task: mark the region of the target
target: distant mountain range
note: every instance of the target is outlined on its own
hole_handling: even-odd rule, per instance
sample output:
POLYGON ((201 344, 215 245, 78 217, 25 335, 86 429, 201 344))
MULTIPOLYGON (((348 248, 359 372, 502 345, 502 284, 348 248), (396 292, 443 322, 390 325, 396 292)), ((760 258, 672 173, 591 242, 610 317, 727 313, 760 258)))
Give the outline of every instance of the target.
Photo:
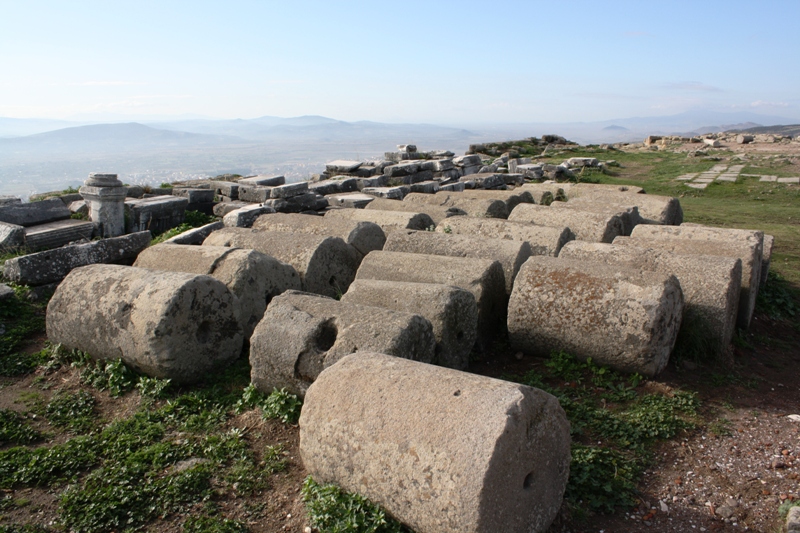
POLYGON ((794 137, 800 135, 800 124, 794 124, 792 125, 759 126, 743 129, 732 129, 728 131, 740 133, 761 134, 771 134, 794 137))
POLYGON ((142 117, 149 120, 132 121, 129 117, 114 117, 107 123, 99 123, 38 119, 0 118, 0 194, 26 194, 80 185, 92 171, 117 172, 127 182, 149 184, 232 172, 243 174, 279 172, 298 180, 322 170, 326 162, 340 158, 363 159, 379 157, 399 144, 414 143, 422 150, 445 149, 463 153, 471 143, 518 139, 556 133, 583 144, 640 141, 647 135, 689 134, 797 123, 797 119, 760 115, 748 112, 728 113, 693 111, 670 116, 640 117, 593 122, 450 125, 416 124, 392 124, 366 121, 348 122, 320 116, 305 116, 286 118, 267 116, 251 119, 224 120, 193 117, 142 117))

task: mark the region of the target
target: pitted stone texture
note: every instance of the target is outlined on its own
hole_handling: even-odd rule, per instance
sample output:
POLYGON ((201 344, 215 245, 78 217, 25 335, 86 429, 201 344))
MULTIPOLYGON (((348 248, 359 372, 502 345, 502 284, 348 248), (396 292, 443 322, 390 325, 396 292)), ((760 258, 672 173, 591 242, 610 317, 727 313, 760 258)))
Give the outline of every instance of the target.
POLYGON ((275 213, 275 209, 268 206, 256 204, 257 205, 249 205, 232 211, 223 216, 223 225, 226 227, 237 227, 250 228, 258 217, 265 214, 275 213))
POLYGON ((22 203, 20 198, 15 196, 5 195, 0 195, 0 206, 4 206, 14 204, 20 204, 22 203))
POLYGON ((624 240, 621 244, 630 244, 655 248, 679 253, 722 256, 739 258, 742 262, 742 286, 739 306, 738 327, 745 329, 749 327, 754 309, 761 277, 761 265, 763 257, 763 232, 758 231, 683 225, 679 227, 667 226, 641 225, 632 232, 631 239, 638 242, 624 240), (690 241, 679 243, 671 241, 690 241))
POLYGON ((569 187, 568 195, 570 199, 579 198, 592 199, 599 203, 609 202, 637 206, 640 214, 647 224, 680 225, 683 221, 683 213, 680 202, 677 198, 665 196, 616 191, 608 188, 595 188, 598 186, 591 184, 574 184, 569 187))
POLYGON ((504 186, 505 182, 504 175, 490 172, 480 172, 481 167, 477 165, 473 167, 464 166, 464 174, 466 175, 458 179, 461 181, 470 181, 475 183, 476 187, 484 189, 491 189, 504 186))
POLYGON ((271 231, 306 233, 317 235, 339 237, 352 246, 363 256, 372 251, 382 249, 386 240, 386 235, 379 225, 371 222, 321 217, 298 214, 283 214, 277 213, 259 217, 253 225, 255 229, 271 231))
POLYGON ((284 388, 302 397, 310 385, 324 369, 332 365, 344 356, 360 351, 382 350, 395 357, 412 359, 427 363, 434 359, 435 342, 432 327, 429 321, 420 315, 338 301, 326 297, 295 291, 288 291, 272 300, 251 339, 250 349, 251 381, 258 390, 269 393, 275 388, 284 388))
POLYGON ((201 245, 204 240, 214 231, 224 228, 223 221, 217 221, 197 228, 193 228, 164 241, 162 244, 191 245, 201 245))
MULTIPOLYGON (((409 203, 393 200, 378 199, 366 206, 365 210, 396 211, 408 213, 421 213, 429 217, 434 224, 440 224, 444 219, 455 216, 467 216, 466 212, 458 208, 425 203, 409 203)), ((427 228, 414 228, 417 229, 429 229, 427 228)))
POLYGON ((563 227, 561 228, 514 222, 496 219, 483 219, 467 217, 454 217, 444 221, 437 226, 436 232, 479 236, 488 238, 518 241, 525 241, 530 245, 532 255, 540 255, 557 256, 563 245, 574 238, 569 228, 563 227))
POLYGON ((774 236, 765 234, 763 242, 762 263, 760 278, 760 288, 763 288, 767 283, 773 247, 774 245, 774 236))
POLYGON ((3 276, 16 283, 27 285, 44 285, 61 281, 75 268, 98 263, 132 263, 139 253, 151 243, 151 232, 144 231, 119 237, 104 239, 83 244, 72 245, 9 259, 5 262, 3 276))
POLYGON ((641 187, 628 185, 598 184, 583 183, 561 183, 560 185, 566 193, 569 198, 577 197, 585 194, 603 192, 614 193, 637 194, 645 194, 645 190, 641 187))
POLYGON ((355 249, 339 238, 300 233, 275 232, 243 228, 224 228, 213 233, 204 241, 203 245, 236 247, 256 250, 292 266, 299 273, 303 290, 313 293, 334 297, 344 293, 354 278, 358 267, 358 254, 355 249))
POLYGON ((534 198, 533 194, 529 191, 517 189, 511 191, 497 190, 486 190, 475 189, 462 192, 465 198, 502 200, 506 205, 509 214, 517 204, 524 203, 537 203, 534 198))
POLYGON ((4 253, 11 250, 18 248, 24 245, 25 237, 25 228, 19 225, 2 222, 0 220, 0 253, 4 253))
POLYGON ((81 220, 67 219, 38 225, 25 228, 25 246, 30 251, 37 251, 50 249, 59 247, 67 244, 91 239, 95 231, 95 223, 89 221, 81 220))
POLYGON ((99 361, 120 358, 128 365, 149 376, 170 379, 177 383, 189 383, 199 381, 217 368, 227 365, 240 355, 243 340, 236 298, 221 282, 209 276, 151 270, 115 265, 91 265, 73 270, 58 287, 48 305, 46 321, 48 339, 70 349, 80 349, 99 361))
POLYGON ((624 225, 620 217, 612 214, 595 213, 591 212, 553 208, 549 206, 545 206, 530 204, 520 204, 510 214, 508 220, 513 222, 528 223, 559 228, 568 227, 574 235, 576 240, 611 243, 615 237, 624 234, 624 225))
POLYGON ((464 193, 443 192, 432 195, 421 193, 412 193, 406 196, 403 201, 406 203, 417 204, 430 204, 436 206, 449 208, 453 207, 463 211, 469 216, 487 218, 494 218, 507 219, 509 212, 506 204, 503 200, 488 198, 475 198, 469 197, 464 193))
POLYGON ((272 298, 290 289, 301 289, 300 276, 293 267, 274 258, 253 250, 211 246, 189 246, 166 244, 159 244, 143 251, 134 263, 134 267, 209 275, 223 282, 233 294, 237 296, 240 307, 240 315, 245 339, 249 339, 255 327, 261 319, 268 304, 272 298))
POLYGON ((376 280, 355 280, 341 300, 343 302, 383 308, 409 313, 419 314, 431 322, 436 343, 435 356, 432 363, 441 366, 463 370, 468 367, 470 353, 476 341, 478 313, 474 295, 467 290, 448 285, 376 280))
POLYGON ((790 508, 787 515, 786 524, 787 533, 800 533, 800 506, 795 506, 790 508))
POLYGON ((590 357, 597 362, 625 372, 637 372, 646 376, 654 376, 666 367, 679 331, 684 304, 680 284, 675 276, 636 270, 627 267, 551 257, 533 256, 527 261, 518 274, 510 300, 508 312, 509 338, 513 348, 546 358, 553 350, 562 350, 583 360, 590 357))
POLYGON ((61 199, 57 198, 51 198, 43 200, 29 203, 12 203, 0 205, 0 222, 27 227, 70 218, 71 212, 61 199))
POLYGON ((361 493, 418 533, 540 533, 547 530, 560 508, 569 472, 570 454, 569 423, 557 400, 543 391, 526 386, 378 354, 357 353, 326 369, 308 391, 300 420, 300 453, 306 469, 318 482, 335 483, 349 491, 361 493))
POLYGON ((475 297, 478 308, 478 341, 483 346, 504 330, 506 309, 508 297, 505 291, 505 277, 500 263, 489 259, 480 259, 397 252, 376 251, 365 256, 357 273, 356 279, 366 279, 423 283, 433 283, 456 286, 470 291, 475 297))
POLYGON ((259 175, 250 177, 241 178, 236 182, 240 185, 253 186, 271 187, 283 185, 285 184, 285 177, 281 175, 259 175))
POLYGON ((702 255, 683 255, 655 249, 580 241, 573 241, 564 246, 559 257, 563 258, 626 266, 637 269, 676 275, 681 285, 685 303, 683 326, 701 331, 704 338, 711 338, 718 354, 728 347, 735 331, 741 281, 741 263, 740 259, 702 255))
POLYGON ((188 205, 188 199, 172 196, 158 196, 153 198, 129 199, 125 202, 125 225, 127 233, 149 230, 154 234, 161 233, 179 225, 183 222, 186 209, 188 205))
POLYGON ((595 198, 580 197, 564 202, 557 201, 551 203, 551 207, 558 208, 573 209, 579 211, 584 211, 609 214, 618 216, 621 220, 623 224, 623 236, 629 236, 636 225, 645 223, 639 212, 638 207, 632 203, 626 204, 611 199, 608 201, 599 201, 595 198))
POLYGON ((326 212, 325 218, 338 219, 372 222, 379 226, 386 232, 403 229, 416 229, 423 230, 436 225, 431 217, 423 213, 387 211, 368 209, 337 209, 326 212))
POLYGON ((101 224, 103 237, 117 237, 126 234, 125 211, 124 201, 128 195, 128 190, 118 179, 116 174, 110 174, 90 173, 88 178, 80 189, 80 195, 87 203, 90 217, 93 222, 101 224))
POLYGON ((543 205, 548 205, 554 201, 567 201, 567 195, 562 185, 565 184, 549 183, 528 183, 518 188, 518 190, 530 192, 533 196, 536 204, 543 205))
POLYGON ((530 243, 523 241, 517 241, 460 234, 448 234, 423 231, 406 230, 393 232, 388 236, 384 250, 390 251, 496 260, 500 262, 504 271, 506 287, 506 292, 510 295, 513 285, 513 281, 520 267, 533 254, 530 243))

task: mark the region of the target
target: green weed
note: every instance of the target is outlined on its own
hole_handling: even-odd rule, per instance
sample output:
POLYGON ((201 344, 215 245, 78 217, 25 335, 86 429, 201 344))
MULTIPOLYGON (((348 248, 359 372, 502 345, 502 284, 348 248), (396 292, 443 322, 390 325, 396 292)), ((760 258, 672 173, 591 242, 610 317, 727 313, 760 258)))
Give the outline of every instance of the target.
POLYGON ((380 508, 362 496, 348 493, 333 485, 319 485, 309 476, 304 482, 301 492, 308 514, 311 526, 327 533, 410 533, 408 529, 388 515, 380 508))
POLYGON ((611 513, 618 507, 630 507, 634 505, 637 492, 636 483, 640 474, 637 461, 621 452, 612 449, 573 443, 571 453, 570 477, 565 494, 567 499, 587 507, 592 511, 611 513))
POLYGON ((213 516, 191 516, 184 522, 183 529, 183 533, 246 533, 250 530, 240 521, 213 516))
POLYGON ((6 409, 0 409, 0 445, 9 444, 26 444, 38 441, 42 438, 40 433, 28 425, 24 416, 12 410, 6 409))
POLYGON ((170 385, 171 381, 170 379, 162 379, 144 376, 140 376, 136 384, 136 388, 140 392, 141 396, 153 400, 164 398, 166 392, 170 385))
POLYGON ((784 319, 791 319, 796 317, 800 309, 796 295, 784 278, 779 274, 770 269, 766 285, 760 289, 757 298, 756 306, 758 310, 777 320, 784 319))
POLYGON ((66 427, 78 433, 84 433, 92 429, 95 422, 95 416, 94 412, 95 400, 91 393, 84 391, 79 391, 74 393, 61 393, 55 395, 44 409, 44 415, 53 426, 60 427, 66 427))
MULTIPOLYGON (((98 360, 86 363, 86 367, 81 374, 81 381, 101 391, 108 390, 111 397, 119 397, 132 389, 136 383, 134 372, 127 367, 120 359, 109 361, 98 360)), ((79 361, 76 366, 81 366, 84 361, 79 361)))
POLYGON ((299 418, 302 406, 302 401, 296 396, 283 389, 278 390, 276 389, 270 394, 266 396, 250 384, 244 390, 240 399, 235 406, 235 410, 239 412, 256 407, 260 408, 265 419, 279 419, 286 424, 295 424, 299 418))

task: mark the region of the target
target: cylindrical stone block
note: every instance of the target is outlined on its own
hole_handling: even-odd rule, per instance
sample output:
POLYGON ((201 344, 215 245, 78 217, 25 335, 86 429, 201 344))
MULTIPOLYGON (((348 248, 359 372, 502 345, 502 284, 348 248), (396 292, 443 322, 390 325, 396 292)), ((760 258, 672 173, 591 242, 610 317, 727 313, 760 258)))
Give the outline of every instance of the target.
POLYGON ((258 390, 269 393, 275 388, 284 388, 302 397, 309 386, 323 370, 347 355, 360 351, 381 351, 390 355, 429 363, 434 359, 435 341, 431 323, 420 315, 338 301, 326 297, 295 291, 289 291, 273 299, 251 338, 250 347, 251 381, 258 390))
POLYGON ((421 213, 388 211, 361 209, 346 209, 334 209, 329 211, 325 214, 325 218, 351 220, 372 222, 378 225, 386 232, 402 229, 416 229, 423 230, 436 225, 428 215, 421 213))
POLYGON ((102 226, 102 234, 104 238, 121 236, 125 233, 125 215, 124 202, 127 195, 127 189, 117 178, 117 174, 90 173, 89 177, 79 191, 81 195, 88 204, 90 217, 93 222, 100 222, 102 226))
POLYGON ((477 337, 478 310, 474 295, 467 290, 448 285, 363 279, 354 281, 341 300, 343 302, 384 308, 402 312, 419 314, 431 322, 436 343, 435 356, 432 362, 437 365, 462 370, 468 368, 469 356, 477 337))
POLYGON ((222 246, 252 249, 273 257, 292 266, 299 273, 303 290, 313 293, 333 297, 338 297, 345 292, 354 278, 359 264, 359 257, 355 249, 339 238, 300 233, 275 232, 244 228, 224 228, 213 233, 203 242, 204 246, 222 246))
POLYGON ((90 265, 73 270, 59 285, 48 305, 46 321, 48 339, 69 348, 82 350, 95 359, 107 360, 121 358, 127 364, 149 376, 168 378, 180 384, 198 381, 213 371, 233 361, 240 355, 243 339, 237 299, 223 283, 210 276, 161 271, 114 265, 90 265))
POLYGON ((407 230, 392 232, 388 237, 384 250, 390 251, 459 257, 466 257, 497 260, 503 267, 507 294, 511 293, 514 279, 520 267, 533 254, 529 243, 525 241, 516 241, 504 239, 494 239, 463 234, 450 234, 407 230))
POLYGON ((453 217, 439 224, 436 229, 436 233, 472 235, 488 238, 527 242, 530 246, 532 255, 540 255, 557 256, 563 245, 574 238, 569 228, 565 227, 561 228, 524 223, 519 223, 496 219, 485 219, 466 217, 453 217))
POLYGON ((624 204, 616 202, 612 199, 607 202, 599 201, 595 198, 579 197, 565 202, 553 202, 549 207, 569 209, 614 215, 618 216, 622 220, 623 226, 623 235, 629 236, 636 225, 645 223, 636 206, 632 204, 624 204))
POLYGON ((617 215, 554 208, 547 206, 528 204, 520 204, 510 214, 508 220, 513 222, 528 223, 559 228, 568 227, 572 232, 577 240, 611 243, 616 236, 623 235, 624 227, 622 220, 617 215))
POLYGON ((540 533, 547 530, 560 508, 569 473, 570 453, 569 423, 557 400, 543 391, 518 384, 378 354, 359 353, 347 357, 323 372, 307 392, 300 420, 300 454, 307 470, 318 482, 331 482, 371 499, 418 533, 540 533))
POLYGON ((493 260, 381 251, 375 251, 365 257, 357 273, 356 279, 366 279, 423 283, 435 283, 456 286, 470 291, 475 297, 478 309, 478 339, 483 347, 500 332, 504 330, 507 300, 504 275, 501 264, 493 260))
POLYGON ((195 246, 160 244, 149 248, 140 253, 134 265, 142 268, 209 275, 223 282, 240 301, 240 313, 245 339, 249 339, 255 327, 261 319, 268 303, 276 296, 287 290, 301 288, 300 277, 293 267, 274 258, 254 250, 215 246, 195 246))
POLYGON ((467 198, 501 200, 505 202, 509 214, 519 203, 537 203, 533 195, 530 191, 520 189, 508 190, 491 190, 471 189, 458 193, 467 198))
POLYGON ((742 277, 737 326, 743 329, 749 328, 757 297, 763 257, 763 232, 759 231, 684 225, 678 227, 670 226, 640 225, 631 234, 631 241, 622 238, 618 244, 640 246, 660 249, 678 253, 721 256, 739 258, 742 262, 742 277))
POLYGON ((765 234, 763 244, 762 263, 759 288, 763 288, 767 283, 769 270, 774 243, 774 236, 765 234))
POLYGON ((372 251, 382 249, 386 239, 385 233, 380 226, 371 222, 351 220, 340 220, 330 217, 323 217, 298 214, 290 214, 276 213, 259 217, 253 225, 254 229, 272 231, 306 233, 326 236, 339 237, 352 246, 363 256, 372 251))
POLYGON ((581 359, 591 358, 598 363, 626 372, 637 372, 646 376, 654 376, 666 367, 680 327, 684 304, 680 284, 675 276, 598 263, 540 256, 533 256, 527 261, 518 274, 510 300, 508 314, 509 338, 514 348, 545 358, 554 350, 562 350, 581 359))
POLYGON ((567 193, 570 200, 580 197, 581 198, 592 199, 598 202, 611 201, 637 206, 640 214, 645 222, 649 224, 674 225, 680 225, 683 221, 683 212, 679 200, 673 197, 645 194, 636 194, 631 191, 624 192, 607 187, 599 187, 594 184, 573 184, 567 193))
POLYGON ((468 216, 488 218, 497 218, 504 219, 508 218, 509 211, 505 201, 491 198, 473 198, 465 196, 461 193, 457 192, 448 192, 444 191, 433 195, 421 193, 412 193, 406 196, 403 200, 404 203, 417 204, 430 204, 445 207, 454 207, 464 211, 468 216))
POLYGON ((573 241, 564 246, 559 257, 563 258, 626 266, 633 268, 675 275, 681 284, 685 303, 683 326, 699 327, 705 336, 714 340, 719 353, 730 344, 735 329, 741 282, 741 263, 740 259, 705 255, 683 255, 656 249, 579 241, 573 241))
POLYGON ((567 201, 567 195, 563 186, 568 184, 550 183, 526 183, 516 190, 523 190, 529 192, 533 195, 535 203, 541 205, 548 205, 553 201, 567 201))
MULTIPOLYGON (((467 216, 466 212, 460 209, 453 207, 421 203, 406 203, 402 201, 383 199, 378 198, 366 206, 365 210, 394 211, 409 213, 421 213, 429 217, 435 224, 439 224, 444 219, 456 216, 467 216)), ((393 231, 399 229, 393 227, 393 231)), ((427 227, 417 229, 428 229, 427 227)))

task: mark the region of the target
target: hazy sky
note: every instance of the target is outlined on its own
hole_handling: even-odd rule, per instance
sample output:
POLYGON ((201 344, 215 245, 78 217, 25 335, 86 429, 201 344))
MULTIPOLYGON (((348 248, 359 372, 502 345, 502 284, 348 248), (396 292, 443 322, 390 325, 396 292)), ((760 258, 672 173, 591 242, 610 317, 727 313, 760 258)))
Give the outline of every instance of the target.
POLYGON ((279 1, 74 1, 0 0, 0 116, 66 118, 107 113, 134 115, 194 114, 222 118, 318 114, 345 120, 443 123, 575 121, 672 114, 698 108, 720 111, 745 110, 763 114, 800 118, 800 1, 633 1, 629 2, 573 1, 380 1, 358 2, 283 0, 279 1))

